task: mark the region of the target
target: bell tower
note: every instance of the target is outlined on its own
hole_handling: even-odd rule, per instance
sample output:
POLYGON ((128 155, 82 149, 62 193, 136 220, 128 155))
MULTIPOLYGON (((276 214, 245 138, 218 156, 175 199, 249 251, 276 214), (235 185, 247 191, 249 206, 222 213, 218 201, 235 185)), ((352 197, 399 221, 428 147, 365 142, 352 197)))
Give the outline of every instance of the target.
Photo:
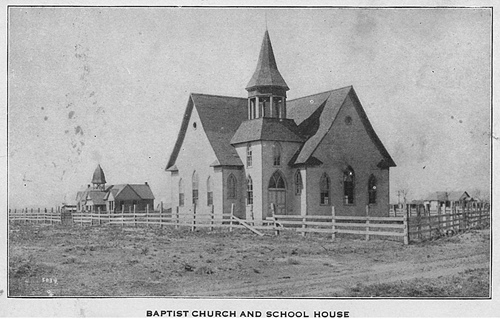
POLYGON ((282 119, 286 118, 286 92, 289 88, 280 73, 277 66, 272 47, 268 31, 266 29, 256 69, 246 88, 248 92, 248 120, 259 118, 277 118, 282 119))
POLYGON ((105 185, 106 181, 104 173, 102 169, 99 164, 98 165, 93 174, 92 182, 94 190, 95 189, 104 191, 105 189, 105 185))

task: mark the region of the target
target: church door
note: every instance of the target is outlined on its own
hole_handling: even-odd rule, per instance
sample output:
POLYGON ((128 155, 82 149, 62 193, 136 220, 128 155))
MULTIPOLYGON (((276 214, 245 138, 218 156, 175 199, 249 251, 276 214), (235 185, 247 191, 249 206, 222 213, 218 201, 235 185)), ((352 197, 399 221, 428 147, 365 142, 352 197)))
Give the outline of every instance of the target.
POLYGON ((268 206, 269 208, 268 217, 272 216, 271 208, 271 204, 275 204, 275 214, 280 215, 286 215, 286 185, 285 180, 281 172, 277 171, 271 176, 269 183, 268 192, 268 206))

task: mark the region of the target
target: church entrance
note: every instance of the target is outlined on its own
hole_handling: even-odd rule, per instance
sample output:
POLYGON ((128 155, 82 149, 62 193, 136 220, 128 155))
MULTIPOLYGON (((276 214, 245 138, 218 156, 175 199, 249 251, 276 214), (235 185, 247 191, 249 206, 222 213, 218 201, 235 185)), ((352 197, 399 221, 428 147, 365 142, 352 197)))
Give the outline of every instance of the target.
POLYGON ((275 214, 280 215, 286 215, 286 185, 284 177, 280 171, 276 171, 271 177, 268 188, 268 205, 269 209, 268 216, 272 217, 271 204, 275 204, 275 214))

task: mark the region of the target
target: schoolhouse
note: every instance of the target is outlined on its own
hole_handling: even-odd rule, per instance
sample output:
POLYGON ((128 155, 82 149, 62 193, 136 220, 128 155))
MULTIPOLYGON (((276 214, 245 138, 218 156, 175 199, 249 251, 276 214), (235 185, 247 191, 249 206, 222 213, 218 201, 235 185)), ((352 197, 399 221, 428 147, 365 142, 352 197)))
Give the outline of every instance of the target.
POLYGON ((337 215, 365 215, 368 207, 369 215, 380 216, 389 216, 389 169, 396 165, 372 127, 353 87, 344 87, 287 101, 288 86, 278 69, 267 29, 264 36, 256 69, 247 86, 248 97, 244 98, 190 93, 179 133, 166 167, 170 180, 170 193, 172 206, 177 206, 180 213, 191 211, 196 204, 196 210, 220 212, 228 213, 234 203, 234 214, 239 217, 259 221, 271 216, 271 203, 275 208, 275 214, 298 215, 330 215, 333 204, 337 215))
POLYGON ((106 185, 106 180, 104 172, 99 164, 93 173, 92 182, 92 187, 89 183, 86 189, 77 192, 76 199, 76 211, 80 212, 84 211, 91 212, 106 212, 117 213, 122 211, 127 212, 134 210, 137 211, 144 211, 148 209, 154 209, 154 196, 148 183, 140 184, 130 184, 106 185))

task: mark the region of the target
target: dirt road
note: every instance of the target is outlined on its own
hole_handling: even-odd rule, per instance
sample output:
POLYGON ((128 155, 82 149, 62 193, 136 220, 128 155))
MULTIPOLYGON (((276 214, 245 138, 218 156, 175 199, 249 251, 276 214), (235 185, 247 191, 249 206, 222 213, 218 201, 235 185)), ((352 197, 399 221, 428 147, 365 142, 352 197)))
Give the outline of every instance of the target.
POLYGON ((357 286, 384 283, 404 283, 417 278, 447 278, 471 270, 488 268, 490 261, 489 230, 477 230, 420 244, 406 246, 399 242, 379 240, 364 240, 341 238, 334 241, 320 235, 303 238, 295 232, 285 232, 281 235, 259 237, 242 229, 231 233, 166 229, 124 229, 108 227, 77 227, 67 228, 56 226, 15 225, 10 230, 10 295, 64 296, 185 296, 228 297, 323 297, 348 296, 357 286))

